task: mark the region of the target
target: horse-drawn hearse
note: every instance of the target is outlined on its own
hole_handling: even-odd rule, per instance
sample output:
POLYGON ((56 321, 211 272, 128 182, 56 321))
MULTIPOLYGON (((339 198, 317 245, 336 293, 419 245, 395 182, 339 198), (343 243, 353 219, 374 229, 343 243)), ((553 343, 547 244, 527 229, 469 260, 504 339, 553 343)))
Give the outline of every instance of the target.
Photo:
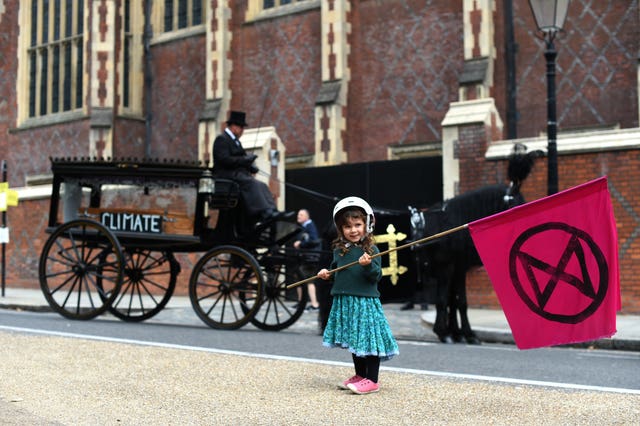
POLYGON ((297 224, 281 220, 255 225, 245 222, 237 183, 230 180, 214 178, 208 168, 199 164, 164 161, 81 159, 52 159, 53 182, 46 240, 40 257, 39 278, 42 291, 51 308, 67 318, 87 320, 108 312, 125 321, 141 321, 151 318, 166 306, 174 292, 182 264, 194 263, 188 283, 188 294, 194 310, 203 322, 215 329, 237 329, 250 322, 262 330, 281 330, 293 324, 304 311, 307 299, 306 289, 286 290, 287 285, 301 279, 300 267, 304 260, 297 250, 287 247, 287 243, 300 231, 297 224), (185 261, 178 262, 174 253, 183 253, 185 261))

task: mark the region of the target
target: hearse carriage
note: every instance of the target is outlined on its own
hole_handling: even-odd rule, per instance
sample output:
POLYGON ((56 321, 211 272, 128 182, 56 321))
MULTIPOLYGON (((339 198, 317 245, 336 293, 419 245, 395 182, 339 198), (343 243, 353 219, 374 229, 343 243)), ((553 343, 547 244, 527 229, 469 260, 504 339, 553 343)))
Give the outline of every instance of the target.
POLYGON ((198 164, 162 161, 113 160, 52 158, 53 182, 47 232, 49 236, 43 247, 39 265, 40 285, 46 299, 53 310, 68 318, 86 320, 108 312, 125 321, 141 321, 151 318, 165 307, 173 294, 181 267, 174 254, 185 253, 186 263, 194 263, 188 283, 188 294, 195 313, 209 326, 218 329, 237 329, 250 322, 263 330, 281 330, 293 324, 304 311, 307 299, 306 288, 286 289, 287 285, 304 278, 300 272, 302 256, 286 244, 301 230, 297 224, 285 221, 276 221, 255 226, 245 221, 237 183, 230 180, 214 178, 208 168, 198 164))

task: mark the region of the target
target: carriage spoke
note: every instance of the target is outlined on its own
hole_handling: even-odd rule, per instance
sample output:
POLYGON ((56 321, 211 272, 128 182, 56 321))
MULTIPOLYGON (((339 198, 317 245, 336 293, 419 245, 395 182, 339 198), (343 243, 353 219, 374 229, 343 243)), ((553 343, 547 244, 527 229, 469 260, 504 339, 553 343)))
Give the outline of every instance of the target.
POLYGON ((124 282, 120 292, 109 309, 112 314, 126 321, 142 321, 152 317, 161 311, 170 299, 175 288, 176 280, 179 269, 173 256, 170 252, 154 252, 142 249, 130 249, 125 252, 124 282))
POLYGON ((122 255, 116 238, 99 223, 83 219, 76 219, 59 226, 50 236, 44 246, 40 259, 39 271, 40 285, 49 305, 57 312, 71 319, 90 319, 104 312, 118 292, 122 276, 121 265, 122 255))
POLYGON ((67 293, 61 305, 62 307, 66 307, 67 303, 71 297, 73 293, 74 290, 78 284, 79 280, 78 276, 75 275, 71 278, 73 278, 73 282, 71 285, 71 287, 67 293))
POLYGON ((282 258, 267 258, 262 260, 267 264, 266 269, 267 281, 264 296, 259 310, 255 317, 251 322, 259 328, 266 330, 274 331, 281 330, 290 326, 303 314, 305 305, 304 301, 306 298, 306 288, 302 288, 290 290, 286 289, 286 284, 298 281, 301 274, 296 268, 287 266, 282 258))
POLYGON ((202 320, 213 328, 232 329, 240 327, 249 321, 257 310, 261 301, 262 282, 259 273, 259 266, 253 257, 245 251, 239 248, 222 246, 207 253, 196 265, 191 276, 189 288, 190 298, 195 311, 202 320))

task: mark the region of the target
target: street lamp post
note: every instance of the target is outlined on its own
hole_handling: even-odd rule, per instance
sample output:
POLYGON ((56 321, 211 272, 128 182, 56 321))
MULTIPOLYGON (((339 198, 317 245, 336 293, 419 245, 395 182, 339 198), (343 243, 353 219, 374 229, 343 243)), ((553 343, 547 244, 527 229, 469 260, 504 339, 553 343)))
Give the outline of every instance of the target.
POLYGON ((546 48, 544 56, 546 60, 547 94, 547 129, 548 143, 547 147, 548 169, 548 195, 556 193, 558 189, 557 138, 556 90, 555 85, 555 64, 557 53, 554 44, 555 37, 562 28, 567 15, 569 0, 528 0, 537 24, 538 30, 542 32, 546 48))

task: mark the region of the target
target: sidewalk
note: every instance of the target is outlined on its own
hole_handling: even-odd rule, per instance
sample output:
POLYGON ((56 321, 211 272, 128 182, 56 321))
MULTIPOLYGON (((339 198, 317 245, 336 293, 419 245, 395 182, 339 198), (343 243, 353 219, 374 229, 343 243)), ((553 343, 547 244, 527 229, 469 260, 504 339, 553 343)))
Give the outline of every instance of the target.
MULTIPOLYGON (((435 310, 431 305, 426 312, 418 309, 402 311, 401 304, 391 303, 383 306, 395 336, 400 339, 438 342, 437 336, 431 331, 435 318, 435 310)), ((486 309, 470 309, 468 314, 473 329, 481 341, 486 342, 512 344, 514 343, 510 328, 502 311, 486 309)), ((615 349, 640 351, 640 315, 617 315, 617 332, 611 339, 603 339, 582 344, 581 346, 605 349, 615 349)), ((19 309, 40 312, 51 311, 40 289, 9 288, 5 288, 5 296, 0 298, 0 309, 19 309)), ((188 296, 174 296, 162 312, 147 321, 206 326, 193 311, 188 296)), ((286 330, 291 332, 318 333, 316 313, 306 312, 296 323, 286 330)), ((253 327, 249 324, 244 327, 253 327)))

